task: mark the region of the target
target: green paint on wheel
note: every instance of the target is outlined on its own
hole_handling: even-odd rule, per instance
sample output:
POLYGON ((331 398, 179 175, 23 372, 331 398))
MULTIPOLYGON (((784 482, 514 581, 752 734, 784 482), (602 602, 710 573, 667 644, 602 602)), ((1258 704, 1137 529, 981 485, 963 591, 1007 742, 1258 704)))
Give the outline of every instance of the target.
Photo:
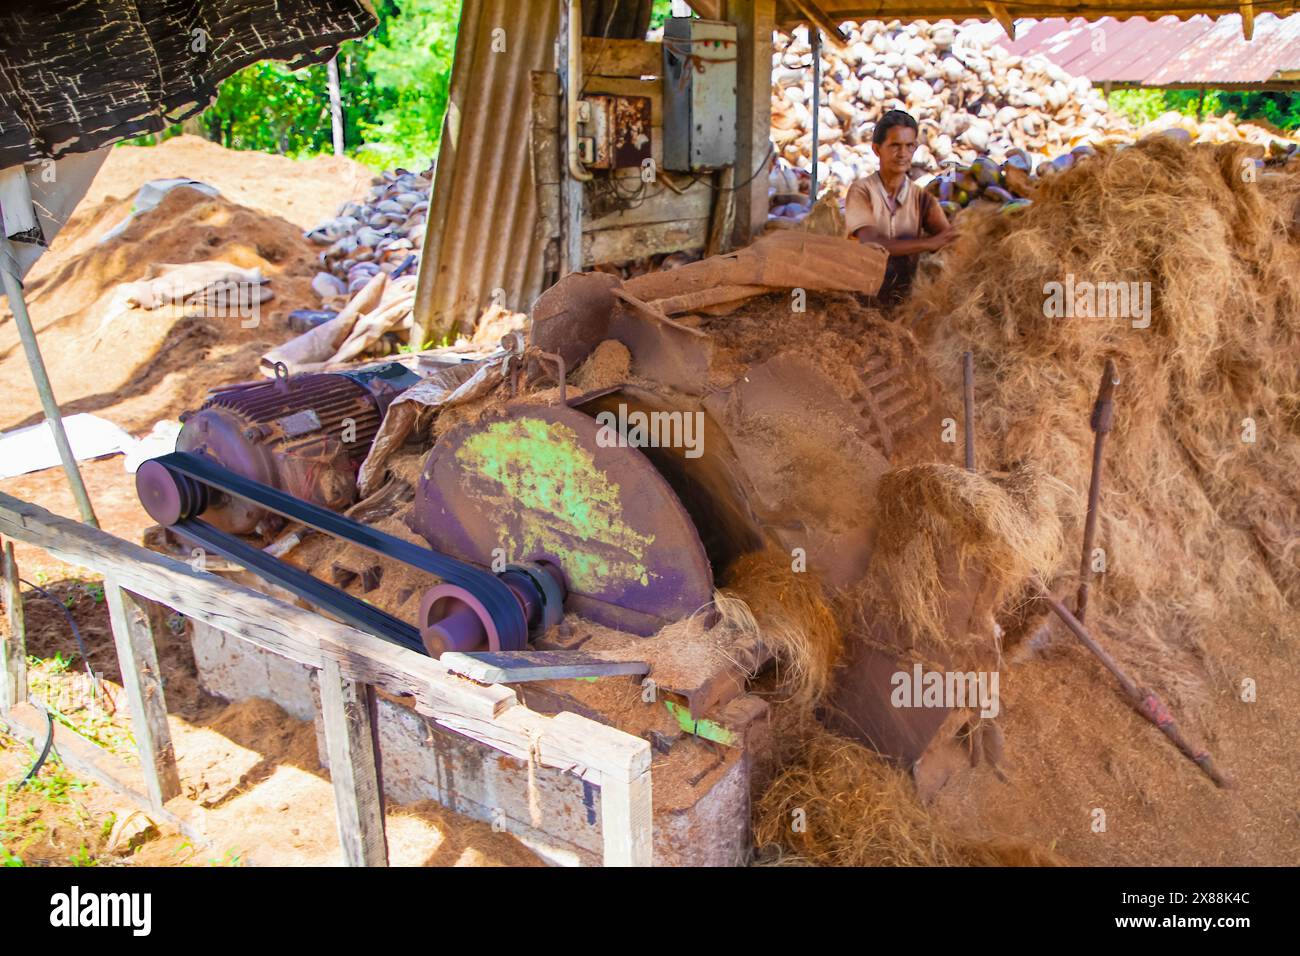
POLYGON ((467 473, 474 474, 489 485, 474 492, 492 506, 500 516, 507 561, 529 560, 540 554, 552 555, 561 563, 573 591, 593 594, 619 582, 636 581, 649 586, 645 555, 655 536, 636 531, 622 520, 624 509, 619 485, 597 466, 591 452, 581 446, 577 432, 564 424, 533 418, 516 418, 494 422, 470 437, 456 451, 457 462, 467 473), (518 528, 518 540, 510 539, 504 528, 518 528))

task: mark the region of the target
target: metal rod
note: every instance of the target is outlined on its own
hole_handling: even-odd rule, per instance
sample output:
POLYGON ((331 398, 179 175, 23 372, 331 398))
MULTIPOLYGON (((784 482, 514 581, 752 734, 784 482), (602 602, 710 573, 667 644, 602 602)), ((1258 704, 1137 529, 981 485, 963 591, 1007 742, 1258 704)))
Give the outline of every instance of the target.
POLYGON ((974 412, 974 374, 973 351, 966 351, 963 356, 964 406, 965 468, 972 472, 976 470, 975 453, 974 412))
POLYGON ((91 502, 62 423, 62 418, 27 310, 22 283, 19 278, 17 260, 8 237, 0 229, 0 271, 3 275, 3 284, 26 355, 31 373, 62 464, 83 521, 94 527, 99 527, 91 502))
POLYGON ((1091 476, 1080 566, 1080 579, 1075 613, 1080 622, 1085 619, 1089 595, 1091 570, 1090 565, 1098 518, 1103 466, 1103 452, 1106 436, 1113 426, 1113 396, 1115 387, 1119 382, 1116 366, 1112 360, 1107 359, 1092 413, 1090 425, 1095 434, 1091 476))
POLYGON ((815 25, 810 23, 809 28, 811 39, 813 79, 812 118, 811 180, 810 191, 810 208, 817 202, 819 163, 819 138, 821 87, 821 32, 815 25))
POLYGON ((1050 593, 1042 581, 1035 577, 1031 582, 1042 598, 1076 637, 1115 677, 1136 710, 1159 729, 1220 788, 1231 789, 1235 784, 1217 770, 1208 751, 1193 745, 1183 737, 1168 707, 1154 691, 1139 687, 1098 643, 1081 621, 1050 593))

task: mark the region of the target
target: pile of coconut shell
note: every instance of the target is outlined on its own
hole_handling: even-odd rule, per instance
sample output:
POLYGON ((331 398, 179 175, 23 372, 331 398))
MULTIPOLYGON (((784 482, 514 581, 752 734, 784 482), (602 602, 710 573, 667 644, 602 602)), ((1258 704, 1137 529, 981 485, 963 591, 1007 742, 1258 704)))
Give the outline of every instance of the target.
POLYGON ((329 247, 321 254, 322 270, 313 280, 313 289, 321 296, 325 307, 340 306, 348 297, 365 287, 375 275, 382 271, 394 278, 416 271, 424 234, 432 183, 432 170, 417 174, 398 167, 373 179, 368 196, 362 201, 344 203, 336 217, 321 224, 306 234, 308 239, 329 247))
MULTIPOLYGON (((840 25, 848 43, 841 46, 828 36, 822 43, 822 92, 819 126, 820 182, 840 189, 879 168, 870 144, 876 121, 889 109, 904 109, 919 121, 919 145, 914 158, 914 173, 919 176, 950 170, 959 178, 983 156, 1041 175, 1063 171, 1101 142, 1132 142, 1152 133, 1171 133, 1189 141, 1248 142, 1263 149, 1259 158, 1278 161, 1296 155, 1296 143, 1276 130, 1222 116, 1200 121, 1170 113, 1140 128, 1109 108, 1104 98, 1085 77, 1073 77, 1043 56, 1016 57, 977 33, 946 22, 865 21, 840 25)), ((812 88, 811 47, 806 27, 774 38, 772 104, 772 136, 777 158, 771 174, 774 216, 798 219, 806 211, 808 183, 805 171, 811 168, 812 88)), ((994 187, 1008 192, 1003 202, 1027 195, 1003 181, 994 187)))
MULTIPOLYGON (((1042 56, 1015 57, 946 21, 909 23, 866 21, 841 25, 849 44, 839 49, 829 39, 822 45, 822 103, 819 136, 824 177, 846 183, 875 171, 877 164, 870 147, 875 123, 887 109, 904 109, 917 119, 920 129, 915 164, 932 173, 946 163, 969 164, 982 154, 999 159, 1016 147, 1039 159, 1052 158, 1081 144, 1099 142, 1111 136, 1132 137, 1132 123, 1109 110, 1104 99, 1085 78, 1072 77, 1042 56)), ((795 167, 811 166, 812 47, 805 27, 775 37, 773 60, 773 138, 779 157, 795 167)))

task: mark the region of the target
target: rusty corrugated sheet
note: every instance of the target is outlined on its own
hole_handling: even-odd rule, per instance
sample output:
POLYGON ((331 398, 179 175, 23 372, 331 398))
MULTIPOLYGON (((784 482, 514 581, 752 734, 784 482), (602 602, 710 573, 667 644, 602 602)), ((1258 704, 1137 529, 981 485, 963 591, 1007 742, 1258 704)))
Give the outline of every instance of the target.
MULTIPOLYGON (((1080 16, 1093 21, 1110 16, 1121 18, 1138 17, 1154 20, 1169 15, 1184 19, 1203 14, 1214 17, 1238 13, 1241 4, 1235 0, 1126 0, 1121 4, 1105 0, 1002 0, 994 6, 1014 19, 1080 16)), ((928 20, 951 19, 958 22, 972 18, 982 20, 992 19, 991 4, 982 0, 816 0, 816 5, 833 20, 928 20)), ((1295 0, 1254 0, 1253 8, 1257 20, 1263 13, 1291 14, 1300 6, 1295 0)), ((777 0, 777 21, 782 24, 804 20, 794 0, 777 0)))
POLYGON ((1256 17, 1252 41, 1243 40, 1239 15, 1225 16, 1216 21, 1204 16, 1182 21, 1170 16, 1154 22, 1138 19, 1119 21, 1109 18, 1090 23, 1081 18, 1044 20, 1032 26, 1014 41, 1000 44, 1018 55, 1041 54, 1073 75, 1086 77, 1096 83, 1108 82, 1156 87, 1179 85, 1229 86, 1270 83, 1283 74, 1300 70, 1300 15, 1281 18, 1268 13, 1256 17))
POLYGON ((537 205, 530 167, 530 71, 554 69, 554 45, 559 19, 558 0, 463 0, 449 100, 417 290, 416 324, 429 329, 468 328, 501 289, 505 307, 526 312, 541 290, 543 279, 543 243, 536 236, 537 205))

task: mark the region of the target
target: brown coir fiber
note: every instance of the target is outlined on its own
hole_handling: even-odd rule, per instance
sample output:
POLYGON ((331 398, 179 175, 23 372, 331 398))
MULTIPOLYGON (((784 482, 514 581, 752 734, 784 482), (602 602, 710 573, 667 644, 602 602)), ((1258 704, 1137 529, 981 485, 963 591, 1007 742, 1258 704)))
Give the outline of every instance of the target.
POLYGON ((788 739, 799 739, 798 758, 787 765, 761 796, 755 806, 755 841, 762 859, 781 865, 895 866, 980 865, 1055 865, 1062 862, 1051 853, 1017 841, 971 839, 953 832, 919 803, 910 777, 864 747, 830 733, 806 716, 787 715, 774 729, 788 739), (778 726, 791 719, 799 726, 778 726))
MULTIPOLYGON (((1287 616, 1300 598, 1300 568, 1295 559, 1300 523, 1300 246, 1291 230, 1300 188, 1300 170, 1256 172, 1242 146, 1186 146, 1158 136, 1123 150, 1109 150, 1044 183, 1037 202, 1016 215, 963 217, 962 236, 943 268, 918 285, 908 309, 941 375, 956 388, 963 350, 975 352, 978 445, 983 466, 1002 469, 1027 459, 1065 486, 1059 501, 1067 542, 1079 542, 1090 468, 1089 414, 1104 362, 1113 358, 1119 370, 1115 425, 1107 444, 1105 482, 1097 545, 1104 550, 1105 574, 1095 577, 1093 600, 1112 630, 1126 635, 1117 652, 1121 659, 1180 700, 1195 700, 1204 689, 1204 631, 1225 606, 1254 606, 1287 616), (1150 327, 1140 317, 1047 317, 1047 282, 1149 282, 1150 327)), ((1072 576, 1078 555, 1066 555, 1054 570, 1072 576)))
POLYGON ((954 558, 956 575, 982 574, 983 599, 995 608, 1032 575, 1054 568, 1062 549, 1061 531, 1050 481, 1030 466, 1020 466, 1004 477, 991 479, 953 465, 929 463, 896 468, 883 475, 877 491, 877 539, 865 596, 875 610, 900 623, 912 643, 934 644, 951 655, 953 636, 945 625, 945 609, 950 597, 944 571, 954 558))
POLYGON ((777 662, 779 687, 800 704, 816 703, 828 688, 832 672, 841 655, 843 636, 815 574, 794 571, 789 554, 779 551, 768 550, 744 555, 731 564, 728 574, 729 585, 724 593, 742 602, 756 623, 756 631, 777 662))

